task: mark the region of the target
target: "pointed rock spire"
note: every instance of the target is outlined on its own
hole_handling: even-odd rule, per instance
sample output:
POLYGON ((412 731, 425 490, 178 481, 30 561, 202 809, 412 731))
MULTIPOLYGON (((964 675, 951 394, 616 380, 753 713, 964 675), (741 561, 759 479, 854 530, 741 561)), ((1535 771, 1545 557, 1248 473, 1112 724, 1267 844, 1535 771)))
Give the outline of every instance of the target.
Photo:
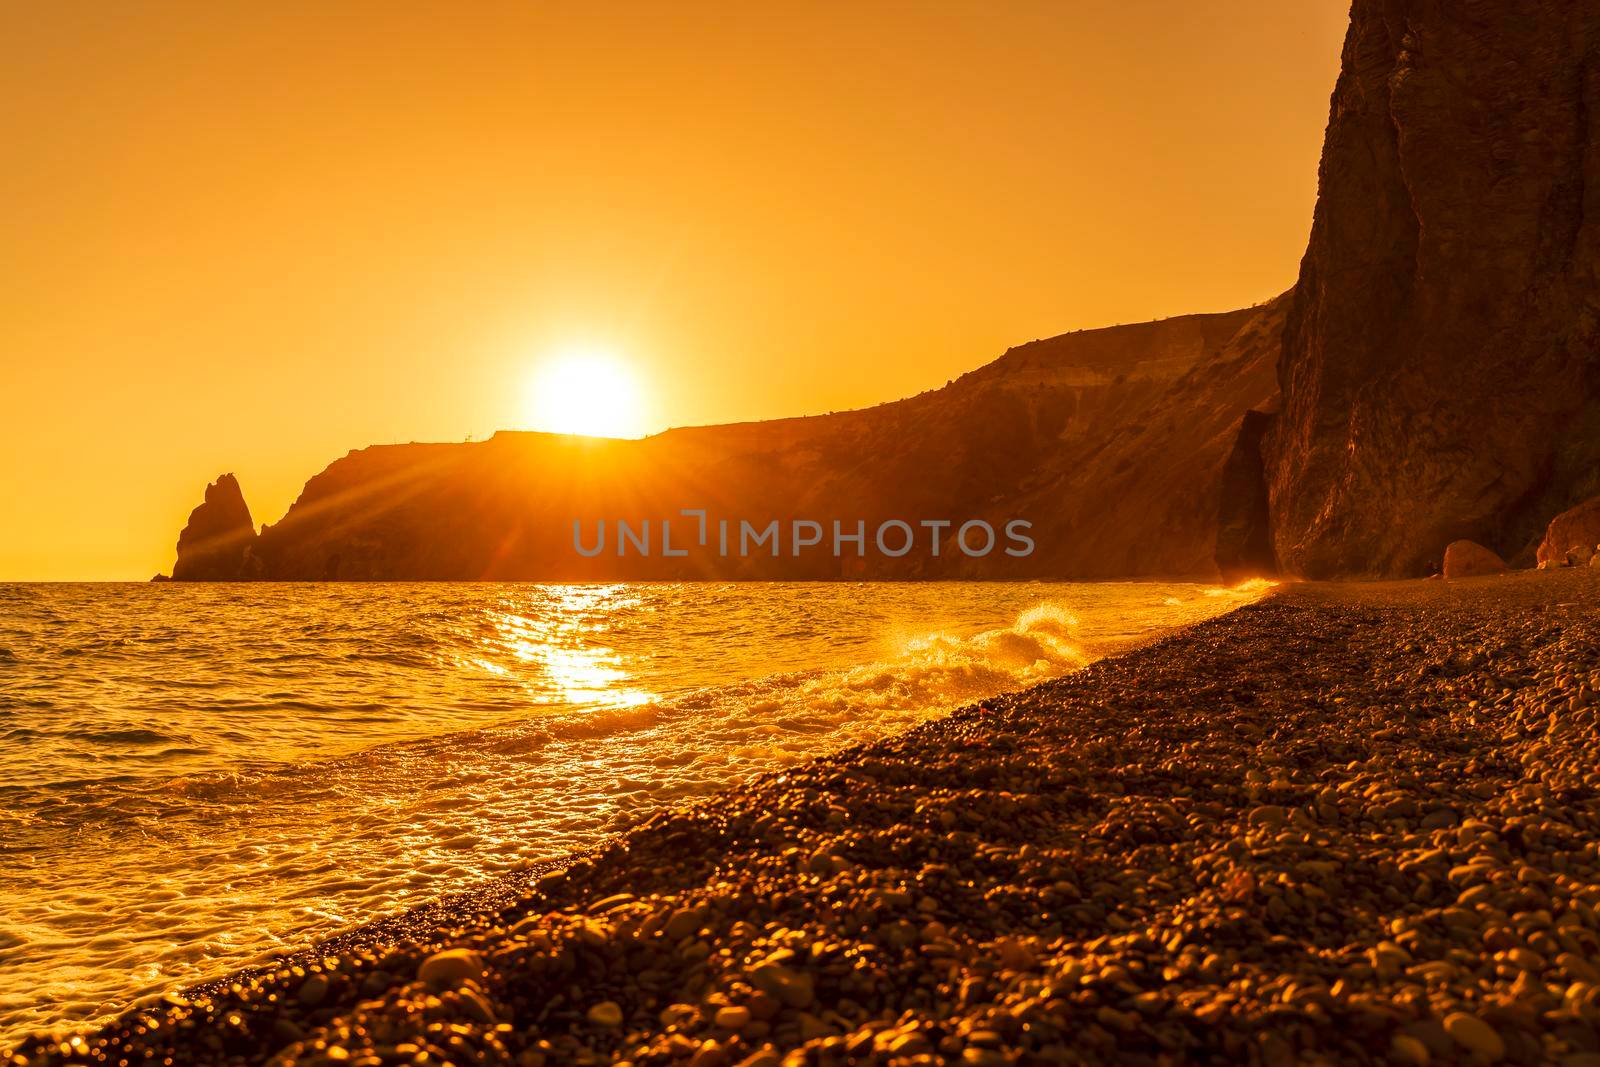
POLYGON ((232 473, 222 475, 206 489, 203 502, 191 512, 188 522, 179 537, 172 579, 178 581, 226 581, 257 577, 259 569, 252 551, 257 536, 250 513, 237 480, 232 473))

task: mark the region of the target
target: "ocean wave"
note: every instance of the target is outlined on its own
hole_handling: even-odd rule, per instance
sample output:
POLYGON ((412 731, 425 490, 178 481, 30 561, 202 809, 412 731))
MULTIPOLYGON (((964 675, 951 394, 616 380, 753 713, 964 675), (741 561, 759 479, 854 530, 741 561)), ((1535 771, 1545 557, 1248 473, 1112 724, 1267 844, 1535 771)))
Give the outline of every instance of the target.
POLYGON ((92 727, 79 727, 62 730, 60 736, 93 743, 118 745, 137 745, 160 744, 195 740, 184 736, 149 728, 103 729, 92 727))

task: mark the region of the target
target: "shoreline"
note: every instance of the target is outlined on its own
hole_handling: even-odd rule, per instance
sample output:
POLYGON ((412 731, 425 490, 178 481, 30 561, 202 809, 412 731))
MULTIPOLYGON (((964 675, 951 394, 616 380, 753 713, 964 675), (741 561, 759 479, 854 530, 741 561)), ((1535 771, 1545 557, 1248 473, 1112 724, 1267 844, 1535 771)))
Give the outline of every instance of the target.
MULTIPOLYGON (((652 813, 774 769, 895 733, 989 695, 1026 688, 1129 641, 1154 639, 1261 595, 1208 587, 1141 583, 1123 586, 766 586, 432 589, 422 586, 376 587, 352 601, 355 591, 199 589, 176 612, 163 593, 134 585, 20 594, 25 616, 45 609, 86 620, 108 611, 105 633, 89 653, 127 683, 100 718, 139 721, 137 703, 189 682, 252 694, 264 709, 288 692, 308 713, 249 715, 243 726, 294 752, 268 761, 233 738, 122 784, 12 793, 19 813, 41 811, 39 828, 9 837, 37 873, 13 885, 0 996, 0 1049, 38 1032, 56 1034, 105 1025, 131 1005, 194 987, 491 879, 597 845, 652 813), (169 848, 126 837, 78 808, 107 796, 159 828, 169 848), (290 684, 250 637, 236 640, 192 619, 235 617, 282 653, 303 652, 290 684), (140 656, 142 632, 172 626, 194 647, 164 674, 161 653, 140 656), (324 645, 295 623, 345 609, 339 643, 324 645), (579 658, 529 653, 528 638, 564 647, 582 632, 579 658), (466 611, 466 627, 444 620, 442 605, 466 611), (83 826, 90 836, 64 839, 50 828, 83 826), (554 690, 572 706, 533 707, 554 690), (346 720, 369 739, 328 725, 346 720), (354 655, 359 677, 337 664, 354 655), (52 919, 70 905, 79 919, 52 919)), ((150 739, 207 737, 230 716, 200 688, 151 724, 150 739)), ((16 649, 58 693, 70 692, 84 666, 43 639, 16 649)), ((18 784, 67 778, 73 752, 26 743, 14 747, 18 784)))
POLYGON ((198 987, 210 993, 134 1010, 66 1050, 24 1040, 21 1063, 173 1056, 173 1062, 347 1062, 375 1050, 383 1063, 432 1047, 435 1063, 696 1062, 697 1066, 933 1057, 982 1065, 1023 1059, 1104 1062, 1181 1057, 1290 1063, 1316 1054, 1339 1061, 1470 1062, 1473 1056, 1532 1063, 1600 1053, 1598 785, 1581 761, 1593 732, 1600 577, 1581 572, 1526 573, 1477 581, 1284 586, 1265 599, 1036 687, 984 702, 864 748, 848 749, 654 816, 558 871, 509 876, 336 937, 277 966, 198 987))

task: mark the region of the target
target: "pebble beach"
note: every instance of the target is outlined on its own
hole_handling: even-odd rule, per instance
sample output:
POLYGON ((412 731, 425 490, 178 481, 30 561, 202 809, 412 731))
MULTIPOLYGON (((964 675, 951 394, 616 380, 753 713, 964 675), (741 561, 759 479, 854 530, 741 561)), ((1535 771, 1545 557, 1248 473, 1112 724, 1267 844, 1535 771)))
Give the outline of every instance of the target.
POLYGON ((1600 570, 1566 570, 1451 582, 1285 586, 1272 596, 1135 652, 654 816, 563 864, 526 869, 212 985, 140 1005, 100 1031, 29 1039, 9 1053, 11 1063, 200 1064, 688 1064, 694 1067, 932 1063, 1529 1064, 1600 1067, 1600 570))

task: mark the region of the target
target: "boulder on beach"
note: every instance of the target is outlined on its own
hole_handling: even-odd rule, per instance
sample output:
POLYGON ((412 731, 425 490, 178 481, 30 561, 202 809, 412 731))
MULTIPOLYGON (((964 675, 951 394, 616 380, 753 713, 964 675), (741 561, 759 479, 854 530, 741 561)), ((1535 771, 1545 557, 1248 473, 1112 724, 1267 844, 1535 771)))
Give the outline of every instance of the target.
POLYGON ((1507 565, 1502 558, 1490 549, 1469 540, 1458 540, 1448 546, 1444 555, 1443 574, 1446 579, 1452 579, 1501 574, 1508 572, 1507 565))
POLYGON ((228 581, 254 577, 252 548, 257 536, 237 479, 231 473, 222 475, 206 489, 203 502, 193 510, 177 542, 177 558, 172 571, 173 581, 228 581))
POLYGON ((1600 495, 1556 516, 1551 521, 1537 551, 1537 559, 1541 568, 1589 564, 1596 554, 1597 545, 1600 545, 1600 495))

